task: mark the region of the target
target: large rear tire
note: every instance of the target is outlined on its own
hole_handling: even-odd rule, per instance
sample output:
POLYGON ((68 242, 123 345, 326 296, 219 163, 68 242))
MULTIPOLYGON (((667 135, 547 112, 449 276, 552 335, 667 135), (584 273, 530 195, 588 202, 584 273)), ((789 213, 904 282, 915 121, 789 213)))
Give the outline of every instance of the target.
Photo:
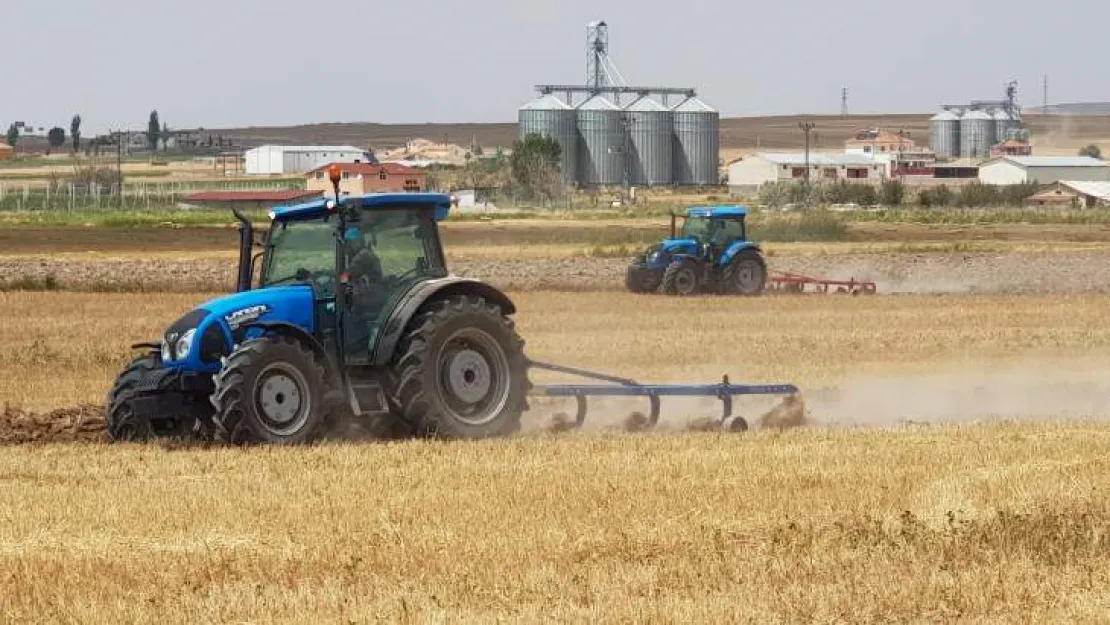
POLYGON ((699 272, 696 263, 688 258, 668 265, 664 273, 662 283, 663 292, 672 295, 687 296, 697 294, 699 287, 699 272))
POLYGON ((726 293, 745 296, 758 296, 764 291, 767 273, 764 260, 756 250, 748 248, 741 251, 733 258, 725 270, 722 282, 726 293))
POLYGON ((496 306, 479 296, 457 295, 436 301, 413 318, 397 347, 389 372, 389 392, 402 420, 418 435, 454 439, 480 439, 507 436, 519 431, 522 414, 527 408, 527 394, 531 387, 527 374, 527 360, 523 352, 525 342, 515 331, 513 321, 496 306))
POLYGON ((314 441, 324 429, 328 416, 328 406, 324 403, 327 387, 327 373, 325 365, 319 361, 311 349, 291 337, 267 335, 245 341, 234 350, 215 379, 215 390, 210 399, 217 412, 214 417, 216 439, 228 443, 302 444, 314 441))

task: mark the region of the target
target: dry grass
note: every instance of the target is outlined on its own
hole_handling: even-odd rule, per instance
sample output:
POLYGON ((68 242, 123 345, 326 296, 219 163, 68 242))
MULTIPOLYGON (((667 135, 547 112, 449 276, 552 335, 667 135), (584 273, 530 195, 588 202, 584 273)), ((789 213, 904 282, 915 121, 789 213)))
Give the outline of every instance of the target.
POLYGON ((1109 428, 1055 425, 865 433, 795 432, 734 437, 700 434, 554 440, 542 438, 462 445, 416 443, 289 450, 174 452, 152 449, 69 446, 13 449, 0 456, 0 487, 8 504, 0 527, 1 613, 8 622, 423 622, 869 622, 961 620, 973 622, 1099 622, 1109 608, 1106 545, 1109 428))
MULTIPOLYGON (((83 445, 8 448, 0 457, 0 580, 0 618, 6 621, 163 622, 497 622, 868 622, 962 620, 973 622, 1099 622, 1110 608, 1107 545, 1110 426, 1074 421, 1054 424, 1001 423, 860 431, 824 428, 732 436, 700 433, 605 436, 597 433, 466 444, 336 444, 309 449, 199 450, 83 445)), ((711 381, 728 371, 735 380, 793 381, 814 392, 816 419, 879 410, 885 425, 926 404, 968 391, 920 376, 963 363, 975 367, 954 377, 975 391, 962 399, 980 402, 969 418, 1043 413, 1036 401, 1013 408, 996 396, 1034 392, 1065 416, 1104 415, 1105 388, 1067 387, 1051 374, 1069 365, 1086 367, 1086 386, 1107 375, 1097 367, 1110 346, 1109 297, 798 297, 669 299, 614 293, 580 298, 543 292, 517 294, 520 326, 533 357, 658 380, 711 381), (867 394, 845 400, 821 394, 819 386, 857 382, 867 394), (989 378, 987 369, 1024 360, 1032 377, 989 378), (1066 404, 1083 393, 1088 403, 1066 404)), ((48 293, 2 293, 0 302, 0 399, 41 409, 101 399, 130 342, 156 337, 167 323, 206 296, 48 293)))

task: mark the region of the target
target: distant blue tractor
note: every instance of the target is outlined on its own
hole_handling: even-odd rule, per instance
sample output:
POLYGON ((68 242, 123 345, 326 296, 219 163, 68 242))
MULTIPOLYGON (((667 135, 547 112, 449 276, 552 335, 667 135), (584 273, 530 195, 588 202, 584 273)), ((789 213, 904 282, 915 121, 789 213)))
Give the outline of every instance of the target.
POLYGON ((649 427, 658 422, 660 396, 714 396, 722 400, 729 429, 747 429, 742 417, 730 418, 733 395, 797 394, 794 384, 738 385, 727 381, 710 385, 642 385, 628 379, 529 360, 510 316, 517 310, 506 294, 486 282, 448 274, 437 223, 448 217, 452 197, 436 193, 391 193, 342 198, 337 191, 342 172, 333 166, 329 172, 336 196, 273 210, 263 251, 256 255, 252 224, 236 211, 241 225, 236 293, 207 301, 172 323, 159 341, 132 346, 143 351, 120 373, 107 397, 108 437, 112 440, 143 440, 164 436, 238 443, 298 444, 319 439, 336 419, 353 416, 365 420, 379 436, 415 435, 470 439, 504 436, 518 431, 531 394, 576 399, 575 428, 584 422, 588 396, 640 396, 650 400, 649 427), (530 367, 605 381, 606 385, 533 385, 529 378, 530 367), (253 284, 257 259, 260 279, 253 284))
POLYGON ((676 215, 671 214, 671 234, 669 238, 650 248, 633 260, 626 273, 626 286, 630 291, 642 293, 660 290, 664 293, 687 296, 702 292, 714 292, 747 296, 762 294, 767 280, 767 271, 761 248, 747 238, 746 223, 747 209, 741 206, 719 206, 715 207, 692 207, 687 210, 680 237, 676 231, 676 215))

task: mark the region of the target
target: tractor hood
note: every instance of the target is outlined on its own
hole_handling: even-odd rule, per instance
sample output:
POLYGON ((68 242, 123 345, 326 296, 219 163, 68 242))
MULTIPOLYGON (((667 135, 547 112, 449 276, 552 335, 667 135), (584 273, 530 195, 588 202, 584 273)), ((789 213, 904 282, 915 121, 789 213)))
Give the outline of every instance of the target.
POLYGON ((314 295, 311 287, 304 285, 284 285, 234 293, 204 302, 174 322, 167 330, 163 338, 162 358, 167 367, 183 368, 194 371, 208 371, 219 368, 221 356, 227 356, 233 346, 245 338, 243 324, 253 321, 279 321, 297 326, 310 333, 314 331, 314 295))
POLYGON ((696 253, 698 249, 698 244, 696 240, 692 238, 669 238, 662 241, 659 246, 659 251, 670 254, 679 253, 696 253))

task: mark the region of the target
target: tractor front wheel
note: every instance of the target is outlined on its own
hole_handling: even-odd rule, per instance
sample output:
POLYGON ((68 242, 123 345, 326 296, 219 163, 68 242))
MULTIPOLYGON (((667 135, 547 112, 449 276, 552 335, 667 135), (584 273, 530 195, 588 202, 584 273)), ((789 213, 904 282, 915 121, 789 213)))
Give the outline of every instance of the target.
POLYGON ((268 335, 245 341, 234 350, 215 379, 215 390, 210 399, 217 411, 214 417, 216 439, 235 444, 249 443, 294 444, 312 442, 322 430, 327 418, 327 408, 324 401, 327 379, 325 367, 308 347, 289 337, 268 335))
POLYGON ((630 292, 637 293, 649 293, 657 290, 662 280, 663 271, 655 269, 651 269, 642 265, 630 265, 626 270, 626 277, 625 281, 626 287, 630 292))
POLYGON ((135 357, 124 370, 119 373, 112 388, 106 396, 106 428, 108 438, 113 441, 146 441, 154 436, 153 428, 149 421, 142 419, 135 415, 131 403, 135 396, 139 384, 146 373, 158 368, 161 364, 160 357, 156 352, 135 357))
POLYGON ((697 265, 691 260, 686 259, 669 265, 664 272, 662 283, 663 290, 666 294, 685 296, 696 294, 699 287, 699 273, 697 265))
POLYGON ((723 282, 726 292, 746 296, 755 296, 761 294, 765 288, 766 278, 766 268, 763 260, 759 253, 752 249, 746 249, 739 252, 726 268, 723 278, 723 282))
POLYGON ((524 355, 524 341, 515 331, 513 321, 480 296, 456 295, 437 301, 414 317, 399 345, 390 368, 390 393, 403 421, 421 435, 455 439, 478 439, 505 436, 519 431, 522 413, 527 409, 527 393, 531 386, 527 376, 527 361, 524 355))

